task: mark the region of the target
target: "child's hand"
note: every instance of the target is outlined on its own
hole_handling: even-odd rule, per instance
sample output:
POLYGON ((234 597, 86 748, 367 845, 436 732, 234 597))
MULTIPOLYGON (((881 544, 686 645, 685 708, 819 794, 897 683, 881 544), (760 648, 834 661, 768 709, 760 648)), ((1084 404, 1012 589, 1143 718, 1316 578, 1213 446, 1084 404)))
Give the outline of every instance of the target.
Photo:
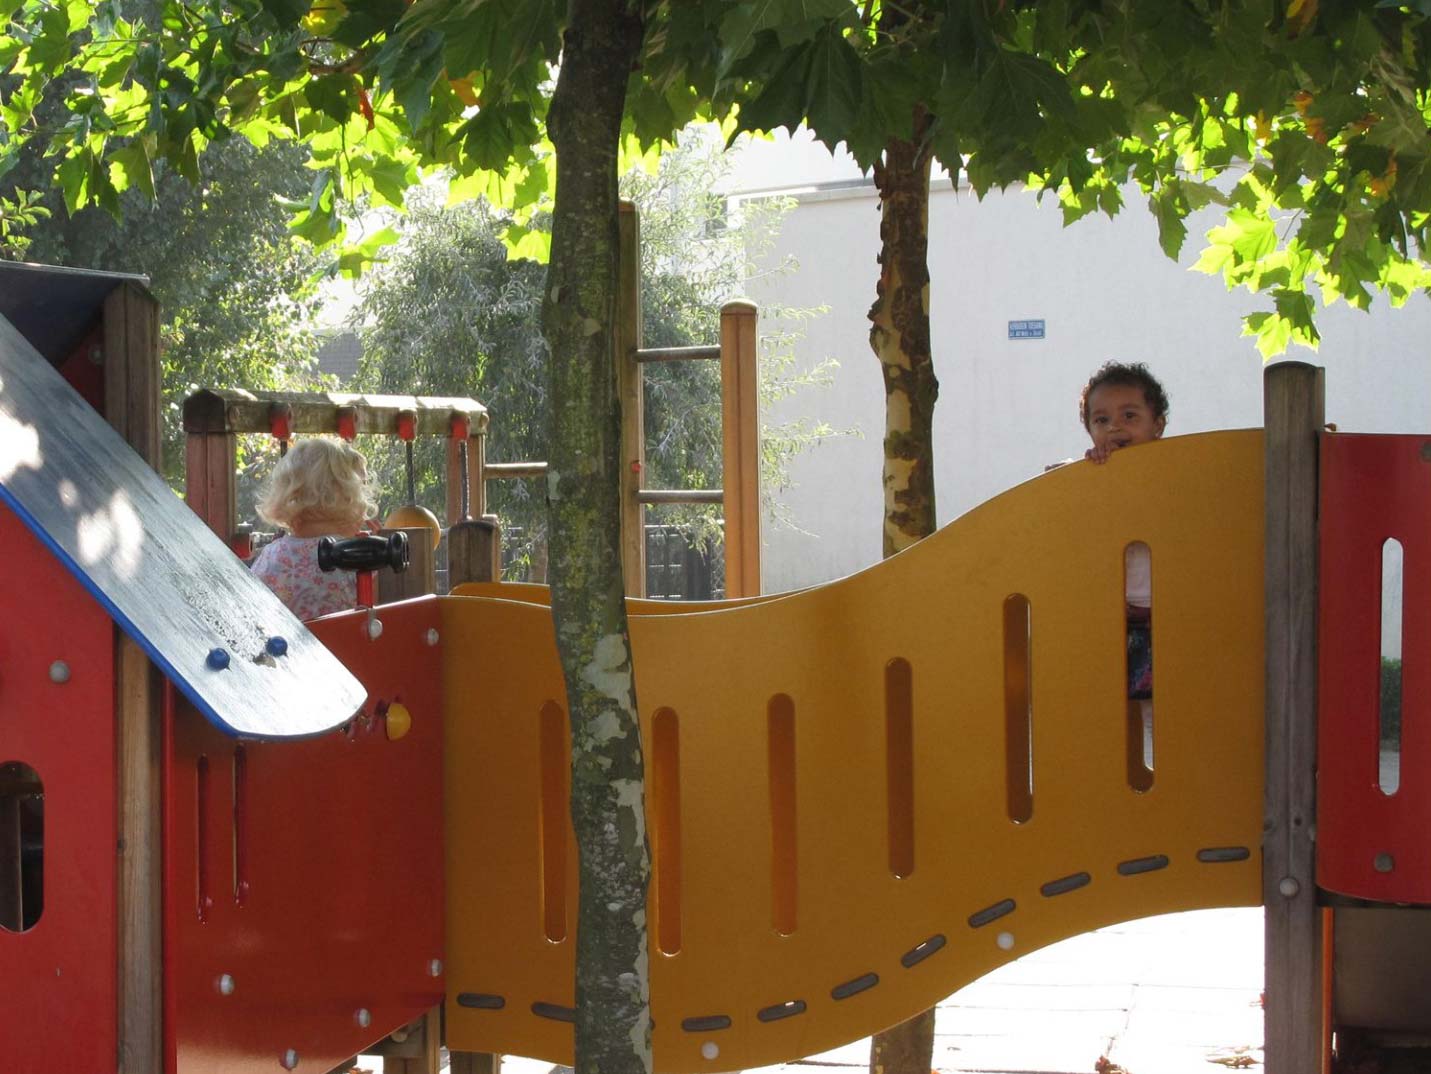
POLYGON ((1098 464, 1105 463, 1113 451, 1117 450, 1117 445, 1107 442, 1093 446, 1086 450, 1084 458, 1098 464))

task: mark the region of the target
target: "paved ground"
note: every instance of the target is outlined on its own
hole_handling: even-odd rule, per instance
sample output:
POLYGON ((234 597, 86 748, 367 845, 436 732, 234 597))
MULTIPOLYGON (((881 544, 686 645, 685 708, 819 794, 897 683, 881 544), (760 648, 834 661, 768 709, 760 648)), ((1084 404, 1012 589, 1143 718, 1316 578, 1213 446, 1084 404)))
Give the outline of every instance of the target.
MULTIPOLYGON (((945 1000, 937 1009, 934 1066, 936 1074, 991 1072, 1002 1074, 1095 1074, 1102 1059, 1129 1074, 1212 1074, 1227 1069, 1262 1066, 1262 917, 1260 909, 1203 911, 1152 918, 1100 930, 1037 951, 991 974, 945 1000)), ((868 1039, 802 1061, 753 1071, 748 1074, 816 1074, 812 1067, 835 1074, 868 1068, 868 1039)), ((503 1074, 565 1074, 565 1069, 534 1060, 504 1057, 503 1074)))

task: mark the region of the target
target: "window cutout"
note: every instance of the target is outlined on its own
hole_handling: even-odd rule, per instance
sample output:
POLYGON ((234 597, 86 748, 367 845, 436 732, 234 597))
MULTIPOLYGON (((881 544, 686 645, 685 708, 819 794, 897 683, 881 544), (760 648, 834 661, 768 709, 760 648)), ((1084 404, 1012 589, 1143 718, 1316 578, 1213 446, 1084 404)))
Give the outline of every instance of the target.
POLYGON ((780 694, 771 698, 768 704, 768 762, 771 829, 771 871, 772 925, 780 935, 791 935, 797 928, 797 828, 795 714, 793 701, 788 695, 780 694))
POLYGON ((564 714, 557 704, 549 701, 542 706, 539 716, 539 761, 540 773, 539 826, 541 845, 541 909, 544 933, 550 942, 563 942, 567 935, 567 836, 569 825, 569 742, 564 714))
POLYGON ((1033 812, 1032 702, 1031 693, 1031 613, 1028 598, 1021 594, 1013 594, 1004 601, 1004 680, 1007 810, 1010 819, 1016 823, 1024 823, 1031 819, 1033 812))
POLYGON ((1152 579, 1151 554, 1148 545, 1142 542, 1132 542, 1124 549, 1124 566, 1126 709, 1126 768, 1128 785, 1137 792, 1146 792, 1152 788, 1154 780, 1154 745, 1152 688, 1153 678, 1152 607, 1152 579))
POLYGON ((212 904, 209 882, 209 804, 210 763, 207 755, 200 755, 196 762, 195 800, 196 838, 195 846, 196 882, 196 913, 201 922, 207 920, 207 910, 212 904))
POLYGON ((668 955, 678 954, 682 944, 682 908, 681 889, 682 855, 680 793, 679 726, 677 714, 669 708, 661 708, 654 714, 652 724, 652 767, 651 790, 654 823, 652 832, 657 943, 660 951, 668 955))
POLYGON ((1378 756, 1378 786, 1384 795, 1391 796, 1399 791, 1402 735, 1402 653, 1401 649, 1403 604, 1403 547, 1396 538, 1387 538, 1382 548, 1381 593, 1381 623, 1378 756))
POLYGON ((45 798, 42 780, 34 769, 20 762, 0 763, 0 931, 24 932, 34 927, 43 912, 44 886, 43 879, 45 798))
POLYGON ((245 746, 237 745, 234 749, 232 765, 232 850, 233 894, 236 906, 244 906, 249 890, 247 859, 247 756, 245 746))
POLYGON ((886 763, 888 842, 888 868, 895 877, 905 878, 914 870, 914 764, 912 698, 912 668, 907 660, 896 658, 887 663, 885 673, 886 763))

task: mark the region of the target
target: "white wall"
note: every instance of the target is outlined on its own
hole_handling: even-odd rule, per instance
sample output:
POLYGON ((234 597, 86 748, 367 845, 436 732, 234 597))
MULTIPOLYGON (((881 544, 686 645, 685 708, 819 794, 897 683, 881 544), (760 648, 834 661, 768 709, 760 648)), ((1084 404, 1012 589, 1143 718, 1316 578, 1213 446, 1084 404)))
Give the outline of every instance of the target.
MULTIPOLYGON (((1087 438, 1077 418, 1077 393, 1104 360, 1145 361, 1166 386, 1172 403, 1167 435, 1261 425, 1261 360, 1251 337, 1241 337, 1243 314, 1267 308, 1266 298, 1226 290, 1220 279, 1189 271, 1213 218, 1191 227, 1181 266, 1164 257, 1154 222, 1133 190, 1119 219, 1088 218, 1066 229, 1052 197, 1041 205, 1026 191, 992 194, 981 203, 968 191, 954 192, 945 181, 930 196, 931 313, 934 356, 942 393, 935 417, 936 488, 941 525, 1001 491, 1039 474, 1047 463, 1083 453, 1087 438), (1008 321, 1043 318, 1047 335, 1043 340, 1008 340, 1008 321)), ((752 285, 756 303, 831 307, 812 323, 798 351, 806 363, 831 355, 841 363, 831 390, 799 393, 769 418, 802 409, 841 427, 859 424, 865 438, 831 441, 796 459, 791 472, 797 486, 780 496, 803 533, 765 523, 763 579, 767 593, 823 582, 877 562, 881 551, 883 392, 878 364, 868 348, 866 315, 874 296, 879 215, 873 189, 802 193, 799 206, 787 217, 773 257, 794 255, 799 271, 752 285)), ((1287 357, 1327 367, 1327 417, 1348 432, 1431 432, 1431 300, 1418 296, 1398 311, 1379 298, 1371 315, 1340 306, 1322 312, 1317 322, 1324 338, 1319 353, 1296 347, 1287 357)), ((779 163, 782 144, 760 143, 744 151, 754 162, 739 164, 732 190, 770 190, 782 174, 792 187, 817 181, 822 150, 797 141, 787 166, 779 163)), ((828 173, 845 180, 859 173, 847 158, 828 173)))

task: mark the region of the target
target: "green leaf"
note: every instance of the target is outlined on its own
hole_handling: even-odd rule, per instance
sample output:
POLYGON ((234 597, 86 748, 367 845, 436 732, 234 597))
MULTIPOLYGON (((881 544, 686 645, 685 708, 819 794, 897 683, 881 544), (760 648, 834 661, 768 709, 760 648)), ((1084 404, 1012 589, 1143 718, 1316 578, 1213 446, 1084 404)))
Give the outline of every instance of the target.
POLYGON ((822 142, 833 151, 843 141, 859 110, 862 84, 860 59, 841 33, 832 28, 815 39, 810 54, 809 79, 807 94, 807 113, 809 124, 822 142))
POLYGON ((296 26, 307 12, 310 5, 309 0, 260 0, 262 8, 270 14, 278 23, 280 27, 286 29, 296 26))
POLYGON ((1181 192, 1175 184, 1163 184, 1148 201, 1158 223, 1160 245, 1167 257, 1172 260, 1177 261, 1187 234, 1185 217, 1188 210, 1186 203, 1180 196, 1181 192))
POLYGON ((72 215, 88 201, 92 156, 86 152, 80 152, 65 159, 56 170, 56 178, 60 185, 66 210, 72 215))
POLYGON ((126 146, 112 153, 110 157, 110 177, 116 190, 122 191, 132 187, 141 191, 152 201, 156 197, 151 160, 143 141, 136 139, 126 146))
POLYGON ((347 9, 332 36, 335 41, 355 49, 361 47, 378 34, 391 30, 406 11, 408 6, 407 0, 345 0, 347 9))
POLYGON ((303 96, 314 110, 344 124, 356 109, 358 85, 354 76, 345 74, 334 74, 313 78, 303 89, 303 96))

